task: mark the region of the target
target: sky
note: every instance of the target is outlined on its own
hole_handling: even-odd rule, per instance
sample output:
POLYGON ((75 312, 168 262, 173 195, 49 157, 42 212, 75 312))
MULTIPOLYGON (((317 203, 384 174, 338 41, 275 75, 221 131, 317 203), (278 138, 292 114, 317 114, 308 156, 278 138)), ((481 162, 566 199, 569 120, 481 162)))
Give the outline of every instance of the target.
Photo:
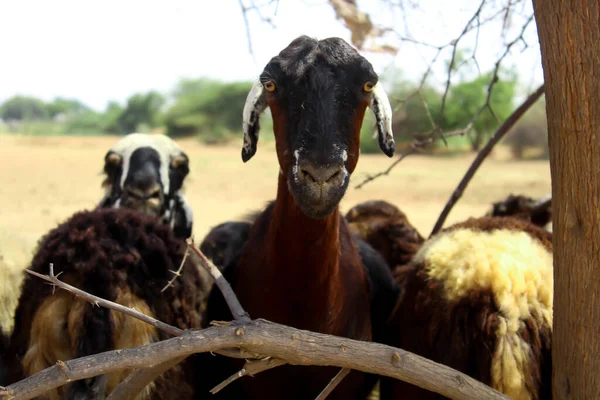
MULTIPOLYGON (((96 2, 77 0, 0 0, 0 102, 16 94, 35 96, 48 101, 58 96, 78 99, 98 111, 104 110, 109 101, 123 102, 134 93, 151 90, 170 91, 180 78, 209 77, 228 81, 256 79, 267 62, 297 36, 304 34, 321 39, 335 35, 350 42, 350 33, 334 13, 327 0, 256 0, 260 4, 267 4, 260 13, 271 18, 276 28, 262 21, 255 11, 248 12, 254 56, 249 53, 245 25, 238 0, 105 0, 96 2)), ((401 35, 436 45, 446 44, 458 36, 479 5, 476 0, 419 0, 419 10, 406 11, 406 19, 396 6, 393 10, 381 1, 359 0, 358 5, 379 26, 392 27, 401 35)), ((389 34, 378 42, 398 46, 399 52, 395 55, 362 52, 379 74, 398 67, 406 78, 420 79, 436 49, 399 40, 398 34, 389 34)), ((480 28, 476 55, 481 72, 489 71, 504 50, 503 43, 518 37, 524 17, 531 14, 531 2, 525 0, 511 19, 513 25, 506 38, 502 38, 502 19, 480 28)), ((533 21, 525 33, 527 48, 519 42, 504 63, 516 67, 520 75, 522 95, 543 81, 536 28, 533 21)), ((446 81, 444 61, 450 59, 450 46, 441 55, 434 67, 431 83, 440 86, 446 81)), ((475 31, 461 40, 461 45, 475 47, 475 31)))

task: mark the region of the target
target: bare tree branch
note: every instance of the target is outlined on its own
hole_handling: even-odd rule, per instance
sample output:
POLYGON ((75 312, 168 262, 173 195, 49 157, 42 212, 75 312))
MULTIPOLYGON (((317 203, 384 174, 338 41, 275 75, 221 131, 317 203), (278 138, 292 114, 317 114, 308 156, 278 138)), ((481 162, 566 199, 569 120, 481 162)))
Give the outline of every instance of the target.
POLYGON ((185 356, 172 359, 150 368, 138 369, 133 370, 110 394, 107 398, 107 400, 121 400, 134 399, 139 393, 143 391, 146 386, 163 373, 183 361, 186 357, 185 356))
MULTIPOLYGON (((420 151, 426 148, 436 141, 437 138, 433 135, 429 135, 429 137, 421 140, 416 140, 413 142, 408 150, 398 156, 396 160, 385 170, 377 173, 373 175, 368 175, 362 182, 355 186, 356 190, 361 188, 368 183, 382 176, 387 175, 393 170, 395 166, 401 162, 402 160, 410 155, 420 151)), ((444 133, 444 137, 460 136, 464 135, 469 127, 458 131, 455 131, 444 133)))
MULTIPOLYGON (((128 375, 125 380, 118 385, 110 396, 112 400, 124 400, 134 397, 144 389, 144 388, 165 371, 174 366, 185 359, 185 357, 173 360, 152 367, 134 371, 128 375)), ((245 322, 251 321, 248 315, 243 309, 231 287, 222 275, 219 269, 215 267, 209 259, 196 247, 192 238, 186 241, 188 245, 182 262, 182 266, 191 249, 197 256, 201 265, 212 277, 225 298, 232 314, 235 320, 245 322)), ((232 355, 233 349, 225 349, 224 355, 236 357, 240 355, 232 355)), ((179 275, 177 273, 173 280, 179 275)), ((182 267, 177 271, 180 272, 182 267)))
POLYGON ((282 365, 286 364, 287 362, 281 359, 267 358, 256 360, 251 360, 247 361, 242 369, 231 376, 209 391, 213 394, 217 393, 236 380, 244 376, 252 376, 264 371, 275 368, 282 365))
POLYGON ((444 121, 445 109, 446 100, 451 84, 452 73, 454 69, 454 64, 458 46, 459 42, 471 28, 472 24, 479 16, 487 0, 482 0, 480 4, 475 13, 467 23, 464 28, 459 37, 451 42, 452 48, 452 53, 450 61, 448 66, 447 79, 444 92, 442 98, 440 120, 440 124, 444 121))
MULTIPOLYGON (((248 11, 252 10, 256 12, 259 17, 263 22, 268 23, 271 27, 276 28, 272 21, 270 17, 264 17, 261 11, 261 6, 255 5, 254 2, 250 1, 250 6, 246 6, 243 0, 237 0, 240 7, 244 21, 245 28, 248 45, 248 50, 254 59, 254 54, 251 36, 251 32, 250 25, 248 18, 248 11)), ((276 4, 275 15, 278 9, 279 1, 277 0, 276 4)), ((272 2, 269 2, 270 5, 272 2)))
POLYGON ((0 393, 0 398, 30 399, 75 380, 85 379, 123 369, 138 369, 161 364, 195 353, 215 351, 220 349, 237 347, 255 353, 266 354, 294 365, 337 366, 377 374, 405 381, 456 400, 509 400, 509 398, 465 374, 406 351, 382 344, 362 341, 296 329, 260 319, 240 325, 212 327, 198 331, 187 331, 181 336, 133 348, 114 350, 59 363, 21 381, 12 384, 0 393))
POLYGON ((118 311, 147 323, 171 335, 176 336, 182 335, 184 331, 176 327, 167 324, 138 311, 93 295, 70 285, 60 280, 54 275, 53 264, 50 264, 49 269, 49 275, 44 275, 28 269, 24 270, 28 273, 53 284, 53 285, 68 291, 78 297, 88 301, 94 305, 101 306, 118 311))
POLYGON ((193 242, 188 239, 187 244, 198 257, 201 265, 208 271, 215 281, 215 283, 223 295, 233 316, 236 321, 242 321, 247 322, 251 320, 248 313, 244 310, 230 285, 223 276, 220 271, 193 243, 193 242))
POLYGON ((521 117, 539 98, 544 92, 546 86, 542 85, 527 98, 504 122, 490 139, 484 148, 482 148, 462 179, 459 184, 450 197, 436 223, 429 237, 431 237, 441 229, 447 217, 455 204, 461 196, 478 169, 494 147, 500 140, 515 124, 521 117))
POLYGON ((327 397, 351 371, 351 369, 347 368, 342 368, 336 375, 317 397, 316 400, 323 400, 327 398, 327 397))
MULTIPOLYGON (((458 36, 446 44, 436 45, 412 38, 393 31, 400 41, 408 42, 421 46, 435 49, 436 51, 414 92, 408 94, 404 101, 397 101, 393 108, 395 113, 409 99, 415 95, 420 95, 427 116, 432 125, 432 129, 424 134, 425 138, 414 142, 407 151, 399 155, 389 168, 374 175, 368 176, 354 188, 361 188, 366 184, 384 175, 388 175, 397 164, 409 155, 424 149, 435 141, 435 136, 439 136, 447 147, 446 137, 449 133, 445 133, 441 127, 444 123, 447 100, 451 88, 453 74, 459 70, 462 66, 472 60, 479 72, 480 68, 476 56, 476 52, 479 45, 479 33, 482 26, 501 17, 506 19, 516 4, 523 0, 509 0, 507 4, 487 17, 483 17, 483 11, 491 2, 487 0, 481 0, 476 10, 467 22, 458 36), (421 93, 441 53, 449 47, 452 49, 451 56, 448 66, 438 121, 434 121, 428 105, 421 93), (475 46, 470 57, 457 65, 456 60, 459 44, 466 35, 475 30, 475 46)), ((505 48, 501 56, 495 62, 487 89, 487 93, 485 101, 475 112, 464 128, 451 132, 455 135, 459 134, 469 136, 481 114, 487 109, 494 118, 498 119, 491 104, 493 89, 499 81, 499 74, 501 65, 516 43, 523 42, 527 48, 524 37, 526 31, 533 19, 533 15, 529 15, 523 25, 519 34, 511 41, 505 44, 505 48)), ((401 1, 397 4, 389 3, 403 8, 403 2, 401 1)), ((503 31, 508 30, 508 25, 504 23, 503 31)))
POLYGON ((188 245, 185 252, 180 265, 177 271, 169 271, 174 274, 173 278, 165 285, 161 291, 162 292, 164 292, 167 288, 171 286, 177 278, 181 276, 181 272, 190 252, 189 246, 188 245))

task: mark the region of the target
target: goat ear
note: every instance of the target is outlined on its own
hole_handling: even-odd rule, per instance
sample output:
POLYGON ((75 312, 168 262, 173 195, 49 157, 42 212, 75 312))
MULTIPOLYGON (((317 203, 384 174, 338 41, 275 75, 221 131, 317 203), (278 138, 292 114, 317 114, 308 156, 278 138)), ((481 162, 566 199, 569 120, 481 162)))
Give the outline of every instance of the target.
POLYGON ((380 82, 379 82, 373 87, 372 94, 372 98, 369 106, 375 115, 376 119, 378 141, 381 149, 388 157, 393 157, 395 150, 395 143, 392 130, 392 111, 390 103, 386 93, 380 82))
POLYGON ((264 94, 262 83, 258 82, 253 85, 253 86, 247 96, 243 112, 243 122, 244 142, 242 152, 242 158, 243 162, 247 162, 256 152, 257 148, 258 136, 260 128, 259 119, 261 113, 265 110, 267 105, 264 94))

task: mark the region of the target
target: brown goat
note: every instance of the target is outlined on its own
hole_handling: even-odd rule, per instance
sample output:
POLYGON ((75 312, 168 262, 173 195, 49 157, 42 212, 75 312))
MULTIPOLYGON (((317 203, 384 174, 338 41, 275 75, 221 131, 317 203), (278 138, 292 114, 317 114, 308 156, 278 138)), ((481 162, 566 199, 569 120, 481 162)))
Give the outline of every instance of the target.
MULTIPOLYGON (((132 308, 182 329, 199 328, 207 289, 192 261, 188 257, 181 274, 166 291, 160 291, 172 277, 171 270, 178 270, 187 244, 176 238, 170 226, 158 222, 156 218, 123 208, 119 209, 99 209, 77 213, 44 236, 40 242, 29 269, 44 274, 48 273, 49 264, 53 262, 55 274, 60 274, 60 279, 87 292, 132 308)), ((39 278, 27 274, 15 316, 15 325, 6 357, 12 383, 55 364, 59 360, 67 360, 114 349, 133 347, 168 338, 166 334, 152 326, 118 312, 95 306, 61 289, 55 289, 39 278)), ((192 398, 194 379, 189 370, 184 370, 186 360, 166 372, 148 386, 138 398, 145 399, 192 398)), ((125 370, 98 377, 77 381, 48 393, 46 399, 70 398, 105 398, 130 371, 125 370)))
MULTIPOLYGON (((388 325, 388 333, 395 338, 390 344, 458 370, 492 387, 516 400, 534 400, 551 399, 551 355, 553 284, 552 242, 550 233, 526 221, 509 217, 484 217, 469 220, 446 229, 426 241, 414 258, 404 279, 402 293, 388 325)), ((381 400, 400 399, 440 399, 444 397, 401 381, 383 378, 381 382, 381 400)))
MULTIPOLYGON (((371 107, 377 117, 380 147, 385 154, 392 157, 394 150, 389 102, 370 63, 342 39, 332 38, 319 41, 301 35, 268 63, 248 97, 244 113, 245 138, 242 159, 247 162, 256 152, 259 115, 268 105, 273 117, 277 156, 280 167, 276 200, 255 220, 243 250, 223 271, 242 304, 253 318, 263 318, 303 329, 368 341, 373 339, 372 304, 385 296, 374 295, 374 286, 389 284, 390 293, 394 292, 389 268, 371 248, 370 266, 364 262, 359 249, 369 247, 366 243, 358 245, 339 211, 339 204, 358 161, 360 131, 366 107, 371 107)), ((218 394, 223 398, 306 399, 315 398, 337 372, 339 368, 284 366, 260 374, 252 378, 242 378, 218 394)), ((365 399, 376 380, 354 370, 329 397, 333 399, 365 399)), ((212 363, 211 385, 215 385, 243 366, 243 361, 222 359, 221 368, 212 363)), ((218 291, 212 291, 207 320, 231 318, 218 291)))

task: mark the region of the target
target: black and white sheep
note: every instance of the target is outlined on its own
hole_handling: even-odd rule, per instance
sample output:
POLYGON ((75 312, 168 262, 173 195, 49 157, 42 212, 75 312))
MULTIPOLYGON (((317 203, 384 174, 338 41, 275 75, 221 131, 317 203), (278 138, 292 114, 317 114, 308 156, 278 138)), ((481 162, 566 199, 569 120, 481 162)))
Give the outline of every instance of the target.
POLYGON ((185 179, 189 172, 189 158, 179 145, 167 136, 158 134, 131 133, 119 140, 105 155, 104 171, 106 178, 103 183, 106 193, 98 205, 102 208, 130 208, 158 218, 162 222, 170 224, 177 237, 185 239, 191 236, 193 224, 193 215, 192 210, 181 191, 185 179))

